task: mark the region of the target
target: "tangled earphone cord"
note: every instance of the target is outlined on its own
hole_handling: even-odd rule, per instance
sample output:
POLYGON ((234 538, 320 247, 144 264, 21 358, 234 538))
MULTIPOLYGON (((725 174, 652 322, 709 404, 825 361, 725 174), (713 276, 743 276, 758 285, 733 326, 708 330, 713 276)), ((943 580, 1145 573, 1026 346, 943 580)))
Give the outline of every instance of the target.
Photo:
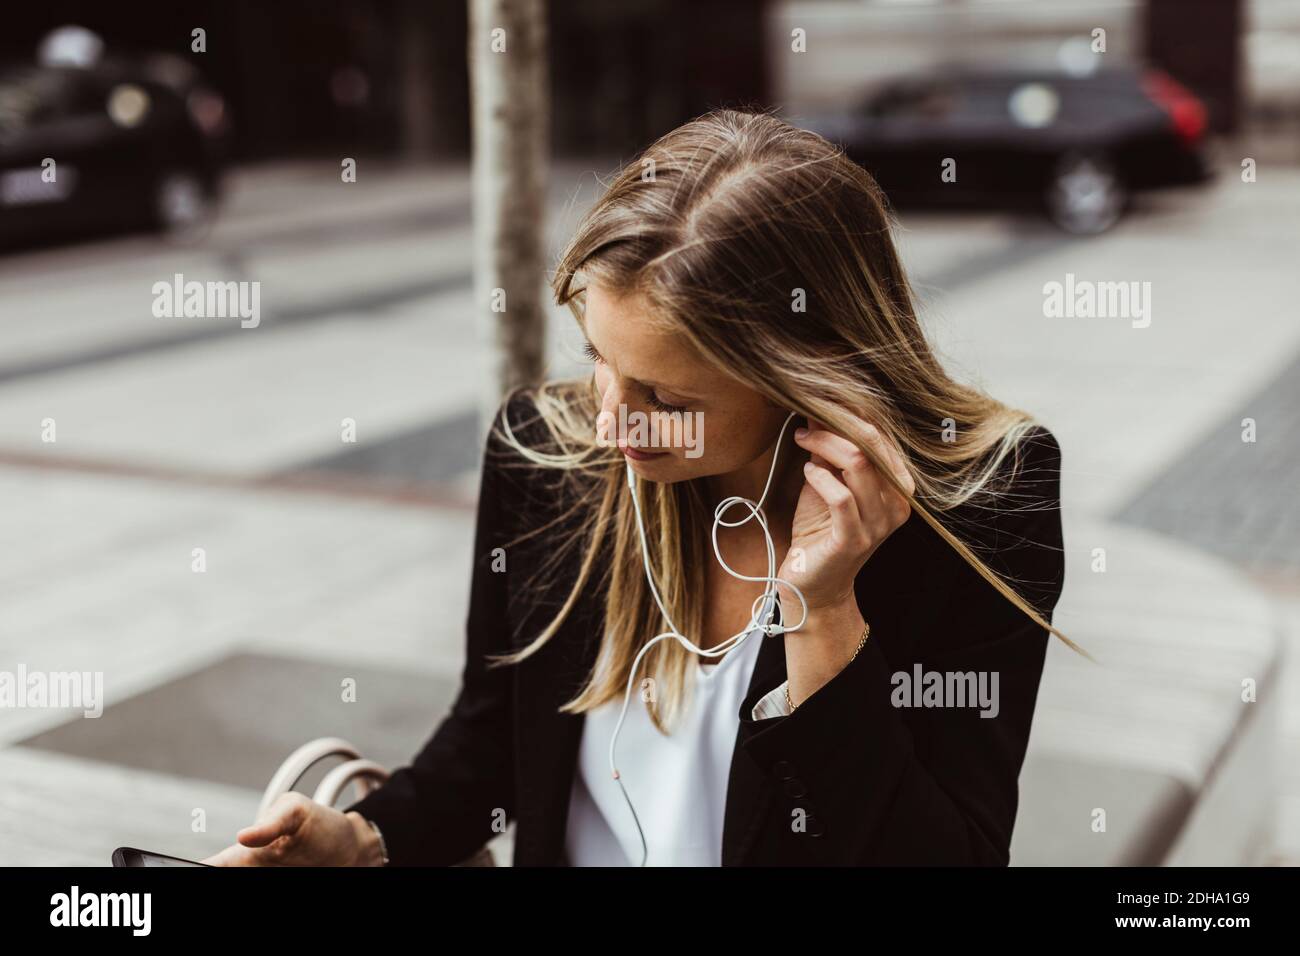
POLYGON ((752 602, 750 623, 743 629, 710 649, 702 649, 678 632, 658 592, 652 571, 637 487, 637 480, 629 460, 626 466, 626 475, 634 509, 646 577, 653 597, 669 629, 650 640, 637 655, 630 670, 622 709, 609 746, 609 763, 612 776, 619 786, 636 825, 642 848, 642 868, 648 861, 648 848, 643 829, 616 765, 615 748, 630 705, 632 690, 641 660, 651 647, 663 640, 675 639, 691 652, 704 657, 718 657, 741 644, 756 631, 772 636, 799 631, 807 619, 807 603, 800 589, 790 582, 776 576, 775 551, 767 521, 762 509, 773 481, 782 441, 790 422, 797 416, 792 411, 783 424, 777 440, 766 482, 758 503, 734 494, 724 499, 715 508, 711 538, 715 556, 726 573, 739 580, 765 583, 764 591, 752 602), (766 548, 768 573, 762 576, 744 575, 731 568, 722 557, 718 541, 718 527, 739 527, 756 519, 763 533, 766 548), (800 601, 802 613, 798 623, 791 626, 770 623, 775 607, 774 597, 776 584, 786 585, 800 601), (725 514, 738 504, 747 507, 749 514, 736 521, 726 521, 725 514))

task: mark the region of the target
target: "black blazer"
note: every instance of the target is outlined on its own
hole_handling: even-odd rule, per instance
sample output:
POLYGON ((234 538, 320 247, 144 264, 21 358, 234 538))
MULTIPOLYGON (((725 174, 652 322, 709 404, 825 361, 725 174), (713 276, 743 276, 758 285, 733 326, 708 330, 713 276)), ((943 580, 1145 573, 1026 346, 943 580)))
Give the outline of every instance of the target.
MULTIPOLYGON (((784 637, 750 638, 763 641, 744 703, 729 775, 721 855, 723 865, 1007 864, 1022 768, 1049 634, 1002 597, 914 513, 872 556, 855 581, 858 604, 873 633, 856 658, 790 715, 754 721, 750 712, 760 697, 785 680, 784 637), (998 673, 998 716, 981 718, 978 708, 895 707, 892 674, 925 671, 998 673)), ((545 472, 501 467, 501 443, 491 442, 481 475, 463 683, 452 709, 409 766, 396 770, 384 786, 350 806, 380 826, 393 865, 449 865, 466 860, 499 832, 501 820, 516 820, 514 865, 563 865, 566 822, 584 716, 558 713, 558 707, 581 688, 595 659, 603 619, 602 594, 593 586, 563 626, 541 650, 521 664, 487 668, 484 657, 522 645, 535 636, 570 590, 570 576, 544 594, 522 595, 522 586, 555 544, 548 532, 510 546, 515 535, 555 517, 563 501, 545 472), (506 548, 506 571, 492 572, 494 548, 506 548)), ((1008 505, 991 510, 966 505, 948 512, 946 523, 1050 620, 1064 577, 1059 500, 1060 449, 1051 433, 1039 426, 1003 467, 1021 460, 1008 505)), ((504 406, 514 427, 532 417, 530 401, 518 396, 504 406)))

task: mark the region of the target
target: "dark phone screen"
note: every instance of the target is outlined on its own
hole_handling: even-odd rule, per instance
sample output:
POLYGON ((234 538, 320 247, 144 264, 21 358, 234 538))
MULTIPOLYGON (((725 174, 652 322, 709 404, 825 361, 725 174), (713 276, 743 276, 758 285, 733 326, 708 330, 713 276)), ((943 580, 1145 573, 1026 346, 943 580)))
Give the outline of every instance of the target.
POLYGON ((156 853, 128 848, 122 848, 114 853, 113 862, 114 866, 131 867, 203 867, 208 865, 196 861, 192 861, 156 853))

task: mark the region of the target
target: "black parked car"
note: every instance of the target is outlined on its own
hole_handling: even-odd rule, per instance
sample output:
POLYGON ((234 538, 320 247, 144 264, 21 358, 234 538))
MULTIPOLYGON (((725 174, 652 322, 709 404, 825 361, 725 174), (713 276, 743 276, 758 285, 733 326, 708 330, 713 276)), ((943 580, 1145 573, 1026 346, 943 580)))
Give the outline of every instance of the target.
POLYGON ((1116 69, 1079 77, 1063 73, 961 72, 892 81, 850 113, 813 119, 802 124, 842 144, 849 156, 871 171, 894 204, 972 205, 1006 207, 1028 202, 1041 206, 1063 230, 1088 235, 1106 230, 1120 217, 1133 191, 1203 181, 1211 176, 1204 153, 1205 109, 1197 98, 1165 74, 1156 70, 1116 69))
POLYGON ((223 100, 204 86, 188 63, 172 57, 160 57, 137 62, 105 61, 86 67, 51 65, 20 66, 0 72, 0 245, 13 247, 56 236, 148 227, 185 230, 207 222, 219 193, 220 162, 227 122, 223 100))

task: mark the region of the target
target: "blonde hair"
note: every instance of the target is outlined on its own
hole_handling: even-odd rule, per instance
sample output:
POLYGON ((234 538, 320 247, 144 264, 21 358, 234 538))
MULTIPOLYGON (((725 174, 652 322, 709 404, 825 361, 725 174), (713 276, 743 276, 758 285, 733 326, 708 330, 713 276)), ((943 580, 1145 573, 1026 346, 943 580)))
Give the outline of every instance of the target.
MULTIPOLYGON (((861 438, 852 415, 872 423, 902 451, 916 483, 911 507, 986 580, 1026 615, 1080 653, 1084 653, 933 516, 986 494, 1003 460, 1036 425, 1033 418, 947 376, 925 339, 891 235, 891 220, 881 193, 869 174, 823 138, 764 114, 722 110, 707 114, 666 134, 620 171, 584 219, 562 254, 552 283, 556 299, 582 321, 586 284, 643 298, 658 321, 681 336, 723 372, 744 380, 781 408, 796 411, 853 440, 897 491, 907 493, 861 438), (958 439, 945 441, 941 420, 949 419, 958 439), (794 311, 791 299, 802 290, 807 310, 794 311)), ((591 380, 547 383, 529 391, 547 435, 542 447, 521 443, 509 421, 500 436, 530 464, 559 471, 572 494, 566 513, 546 526, 567 528, 534 580, 546 580, 564 560, 578 559, 578 575, 562 607, 531 643, 495 661, 516 664, 550 640, 588 588, 605 587, 605 633, 588 683, 560 710, 578 714, 623 695, 637 651, 664 627, 646 582, 622 458, 595 439, 599 399, 591 380)), ((690 636, 702 630, 706 534, 713 514, 700 481, 638 483, 656 585, 675 622, 690 636)), ((644 675, 655 677, 651 719, 665 733, 684 707, 694 655, 675 641, 661 641, 646 655, 644 675)))

